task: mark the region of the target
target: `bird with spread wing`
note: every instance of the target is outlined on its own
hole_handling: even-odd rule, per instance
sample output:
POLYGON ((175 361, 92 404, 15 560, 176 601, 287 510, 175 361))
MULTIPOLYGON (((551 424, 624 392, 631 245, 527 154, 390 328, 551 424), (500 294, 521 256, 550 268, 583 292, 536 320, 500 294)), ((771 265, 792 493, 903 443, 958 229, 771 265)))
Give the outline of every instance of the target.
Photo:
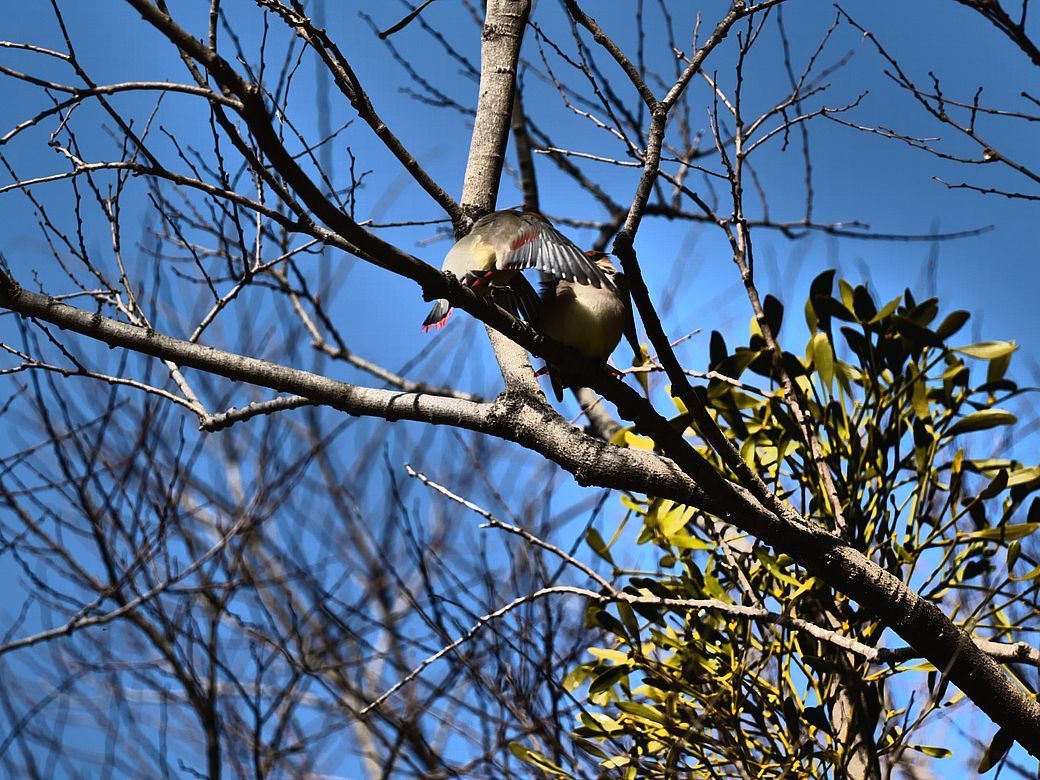
MULTIPOLYGON (((561 233, 543 216, 534 212, 509 209, 493 212, 477 220, 468 234, 456 242, 444 259, 442 270, 451 272, 464 284, 483 294, 500 290, 506 293, 501 299, 530 322, 534 320, 539 304, 533 290, 520 273, 524 269, 535 269, 551 278, 593 288, 612 287, 612 282, 604 270, 561 233)), ((451 313, 451 306, 447 300, 438 299, 422 325, 423 332, 443 327, 451 313)))

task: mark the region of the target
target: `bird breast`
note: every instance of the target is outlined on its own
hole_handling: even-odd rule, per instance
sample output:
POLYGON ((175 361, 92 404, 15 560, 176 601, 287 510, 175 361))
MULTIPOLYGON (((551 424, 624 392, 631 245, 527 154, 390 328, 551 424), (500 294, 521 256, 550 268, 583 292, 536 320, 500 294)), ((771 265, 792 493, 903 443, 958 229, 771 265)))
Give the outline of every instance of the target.
POLYGON ((605 360, 613 351, 619 342, 624 325, 625 309, 623 302, 611 291, 586 285, 576 285, 562 282, 557 285, 555 294, 548 297, 544 304, 541 322, 541 328, 545 334, 573 348, 590 359, 605 360))

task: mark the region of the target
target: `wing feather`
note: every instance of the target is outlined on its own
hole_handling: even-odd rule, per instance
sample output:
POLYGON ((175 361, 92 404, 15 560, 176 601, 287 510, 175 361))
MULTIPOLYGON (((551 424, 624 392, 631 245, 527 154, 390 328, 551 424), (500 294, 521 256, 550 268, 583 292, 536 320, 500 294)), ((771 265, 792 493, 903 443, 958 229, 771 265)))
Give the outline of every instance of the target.
POLYGON ((537 269, 558 278, 596 287, 613 286, 602 270, 573 243, 541 216, 531 213, 518 214, 518 230, 502 238, 512 239, 496 252, 498 268, 537 269))

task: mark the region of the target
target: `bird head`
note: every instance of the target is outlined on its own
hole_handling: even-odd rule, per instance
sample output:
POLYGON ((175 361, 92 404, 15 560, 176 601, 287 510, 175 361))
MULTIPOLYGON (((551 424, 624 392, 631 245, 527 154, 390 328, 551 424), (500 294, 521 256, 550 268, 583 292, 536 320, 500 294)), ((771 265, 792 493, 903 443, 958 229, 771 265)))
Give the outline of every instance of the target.
POLYGON ((599 267, 608 278, 612 280, 619 272, 612 261, 609 253, 593 250, 587 250, 584 254, 599 267))

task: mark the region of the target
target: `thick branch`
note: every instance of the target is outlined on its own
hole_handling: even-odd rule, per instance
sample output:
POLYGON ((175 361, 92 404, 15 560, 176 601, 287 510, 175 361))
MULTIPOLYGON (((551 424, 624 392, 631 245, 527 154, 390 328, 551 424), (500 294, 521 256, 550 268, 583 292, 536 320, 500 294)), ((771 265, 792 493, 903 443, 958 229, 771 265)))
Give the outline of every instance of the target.
POLYGON ((476 115, 461 199, 462 210, 471 218, 476 218, 494 209, 499 187, 510 125, 518 59, 523 32, 530 10, 530 0, 489 0, 482 35, 481 60, 481 75, 476 115))
MULTIPOLYGON (((19 288, 9 277, 0 273, 0 306, 95 339, 219 375, 302 396, 352 414, 453 425, 512 441, 559 464, 581 484, 621 489, 670 499, 702 509, 794 557, 811 572, 877 616, 940 670, 990 717, 1032 753, 1040 756, 1040 705, 1008 677, 998 665, 932 603, 924 599, 840 539, 798 517, 776 516, 743 489, 706 473, 704 484, 696 482, 674 463, 647 451, 619 448, 585 435, 575 427, 545 423, 559 418, 539 396, 508 394, 487 405, 456 399, 358 387, 306 372, 184 341, 94 314, 19 288)), ((646 402, 627 387, 639 404, 646 402)))
MULTIPOLYGON (((471 220, 493 210, 496 204, 508 140, 516 86, 516 73, 522 39, 530 9, 530 0, 488 0, 482 34, 480 82, 477 107, 461 199, 462 212, 471 220)), ((489 329, 488 334, 507 388, 525 387, 525 392, 535 391, 538 385, 525 350, 489 329)), ((455 223, 456 235, 468 232, 469 224, 455 223)))

